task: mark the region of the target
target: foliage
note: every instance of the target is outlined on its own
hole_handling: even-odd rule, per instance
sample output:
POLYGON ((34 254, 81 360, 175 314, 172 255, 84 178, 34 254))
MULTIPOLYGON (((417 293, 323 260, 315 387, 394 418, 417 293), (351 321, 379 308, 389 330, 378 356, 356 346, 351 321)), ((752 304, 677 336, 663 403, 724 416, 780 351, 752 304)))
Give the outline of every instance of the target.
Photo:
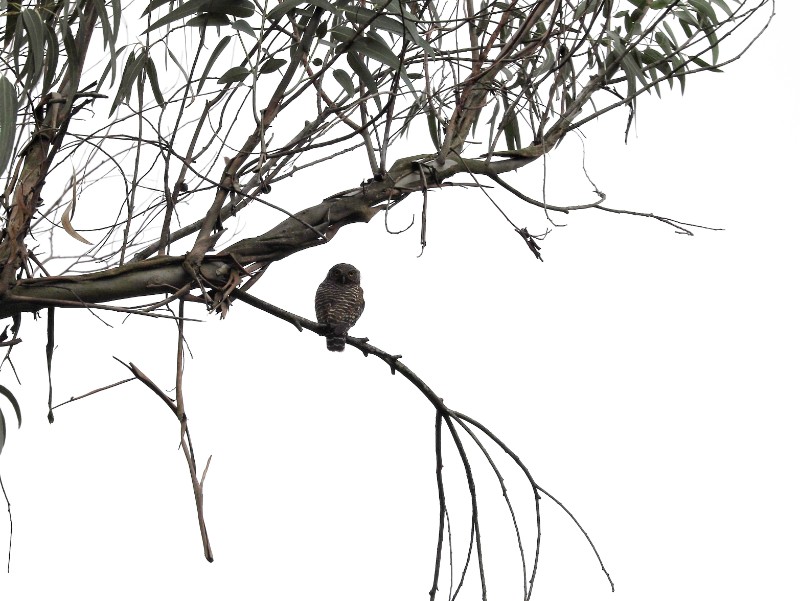
MULTIPOLYGON (((54 308, 83 307, 153 314, 175 305, 194 300, 225 314, 233 297, 258 305, 246 292, 270 263, 329 240, 348 224, 368 220, 414 194, 446 186, 461 174, 476 188, 491 179, 524 201, 554 212, 587 209, 632 213, 604 206, 602 192, 595 203, 569 207, 548 206, 502 179, 555 149, 566 136, 615 108, 624 107, 632 120, 639 95, 685 89, 688 75, 718 71, 741 56, 770 23, 770 0, 480 0, 288 0, 266 4, 249 0, 151 0, 138 20, 128 21, 119 0, 3 1, 0 89, 0 175, 3 179, 4 227, 0 244, 0 316, 13 318, 10 340, 4 333, 0 345, 14 349, 22 313, 48 309, 48 369, 52 358, 54 308), (291 176, 357 155, 366 179, 298 211, 291 201, 291 176), (275 226, 258 236, 240 238, 215 251, 228 219, 257 204, 272 209, 275 226), (417 126, 427 132, 427 143, 410 155, 398 156, 399 143, 417 126), (167 296, 143 309, 120 308, 111 301, 158 294, 167 296)), ((202 521, 202 478, 197 472, 180 392, 174 400, 149 383, 179 418, 207 554, 211 556, 202 521)), ((456 441, 456 424, 474 438, 476 427, 509 453, 494 435, 420 388, 437 409, 437 437, 444 421, 456 441)), ((511 223, 538 258, 540 238, 511 223)), ((397 368, 397 358, 351 341, 397 368)), ((689 224, 647 214, 690 234, 689 224)), ((0 387, 18 415, 20 407, 11 391, 0 387)), ((436 588, 443 533, 441 529, 432 597, 436 588)), ((136 379, 150 382, 134 365, 127 364, 136 379)), ((477 512, 472 526, 481 558, 477 512)), ((0 412, 0 450, 5 440, 5 421, 0 412)), ((425 246, 425 212, 420 239, 425 246)), ((300 317, 277 315, 298 324, 300 317)))

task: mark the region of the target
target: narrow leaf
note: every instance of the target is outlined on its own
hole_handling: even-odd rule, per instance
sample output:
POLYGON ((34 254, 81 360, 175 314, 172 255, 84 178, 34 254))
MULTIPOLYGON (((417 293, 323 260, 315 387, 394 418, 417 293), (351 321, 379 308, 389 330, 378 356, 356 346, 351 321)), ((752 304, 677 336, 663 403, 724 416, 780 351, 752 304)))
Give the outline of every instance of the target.
POLYGON ((108 46, 109 44, 115 37, 105 4, 104 0, 92 0, 95 8, 101 21, 104 43, 104 48, 108 46))
POLYGON ((230 42, 231 36, 224 36, 219 42, 212 53, 206 65, 198 85, 198 94, 202 87, 214 63, 221 53, 230 42))
POLYGON ((201 27, 214 26, 218 27, 228 25, 230 24, 230 20, 227 15, 218 13, 203 13, 190 19, 183 24, 187 27, 201 27))
POLYGON ((210 0, 204 8, 204 10, 210 13, 220 13, 239 18, 249 18, 255 13, 255 5, 249 0, 210 0))
POLYGON ((45 37, 44 24, 36 11, 28 9, 22 12, 22 18, 25 29, 28 34, 29 40, 28 49, 33 61, 33 69, 29 76, 28 82, 26 87, 29 89, 38 81, 42 73, 44 58, 45 37))
POLYGON ((346 92, 348 96, 352 96, 356 93, 356 89, 349 74, 341 69, 335 69, 333 72, 333 76, 336 80, 346 92))
POLYGON ((3 415, 2 411, 0 411, 0 453, 1 453, 5 443, 6 437, 6 426, 5 419, 3 415))
POLYGON ((282 67, 289 62, 285 59, 277 58, 272 57, 265 61, 259 71, 261 74, 265 74, 270 73, 276 71, 282 67))
POLYGON ((0 175, 4 172, 13 152, 15 133, 16 135, 16 119, 18 107, 18 102, 15 89, 5 76, 0 75, 0 175))
POLYGON ((393 53, 389 47, 376 41, 375 39, 368 37, 363 37, 355 40, 351 46, 351 49, 362 53, 366 56, 395 69, 399 68, 400 64, 398 56, 393 53))
POLYGON ((733 13, 726 3, 722 0, 712 0, 710 1, 716 4, 721 7, 723 11, 727 14, 728 17, 732 17, 733 13))
POLYGON ((236 21, 231 26, 238 31, 257 39, 257 37, 251 25, 246 21, 241 19, 236 21))
POLYGON ((714 10, 710 3, 703 0, 688 0, 688 3, 697 10, 699 14, 706 16, 712 23, 717 24, 719 23, 714 10))
POLYGON ((167 15, 157 20, 142 33, 150 32, 163 26, 196 14, 204 10, 208 0, 188 0, 188 1, 172 10, 168 11, 167 15))
POLYGON ((286 0, 267 13, 267 18, 273 20, 277 20, 293 9, 301 5, 307 3, 322 8, 331 13, 336 13, 338 12, 335 6, 325 0, 286 0))
POLYGON ((45 30, 47 42, 45 59, 46 57, 46 62, 44 72, 44 80, 42 86, 43 93, 47 93, 51 88, 58 69, 58 62, 60 49, 58 40, 56 34, 50 26, 46 25, 45 30))
POLYGON ((349 64, 359 78, 362 84, 366 86, 369 91, 373 96, 376 104, 380 111, 382 107, 380 99, 378 86, 373 76, 359 55, 353 51, 347 53, 347 60, 349 64))
POLYGON ((148 56, 145 66, 148 79, 155 98, 159 105, 159 106, 164 107, 166 103, 159 86, 157 70, 152 59, 148 56))
POLYGON ((12 406, 15 412, 18 422, 18 427, 21 427, 21 409, 19 404, 17 400, 13 394, 9 389, 2 385, 0 385, 0 393, 8 399, 12 406))
POLYGON ((231 83, 237 83, 243 81, 250 73, 249 68, 242 66, 237 66, 227 70, 218 80, 219 85, 225 85, 231 83))

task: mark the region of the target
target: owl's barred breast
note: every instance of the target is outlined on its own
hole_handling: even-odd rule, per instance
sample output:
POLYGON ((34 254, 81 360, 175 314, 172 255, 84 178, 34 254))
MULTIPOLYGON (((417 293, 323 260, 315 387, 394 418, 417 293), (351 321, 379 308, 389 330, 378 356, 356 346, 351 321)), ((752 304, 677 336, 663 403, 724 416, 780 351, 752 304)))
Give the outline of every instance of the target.
POLYGON ((316 298, 315 308, 318 322, 330 324, 334 322, 350 326, 354 325, 361 313, 363 304, 363 296, 359 286, 321 286, 316 298))

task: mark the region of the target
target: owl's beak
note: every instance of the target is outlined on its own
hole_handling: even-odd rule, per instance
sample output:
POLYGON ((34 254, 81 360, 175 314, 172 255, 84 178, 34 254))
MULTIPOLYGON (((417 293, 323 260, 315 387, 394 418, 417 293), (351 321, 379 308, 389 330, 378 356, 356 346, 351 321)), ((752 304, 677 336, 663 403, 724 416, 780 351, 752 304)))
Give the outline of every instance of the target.
POLYGON ((346 278, 347 277, 343 274, 340 279, 341 283, 341 284, 345 285, 347 283, 346 278))

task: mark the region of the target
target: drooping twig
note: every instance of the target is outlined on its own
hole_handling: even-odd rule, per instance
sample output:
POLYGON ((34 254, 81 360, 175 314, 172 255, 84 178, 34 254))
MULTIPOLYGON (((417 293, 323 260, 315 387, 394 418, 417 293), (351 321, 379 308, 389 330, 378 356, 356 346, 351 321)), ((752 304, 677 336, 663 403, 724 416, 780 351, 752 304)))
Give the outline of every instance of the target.
POLYGON ((2 480, 2 478, 0 475, 0 489, 2 492, 6 502, 8 515, 9 515, 9 538, 7 556, 7 572, 10 573, 10 566, 12 546, 13 534, 13 523, 10 502, 2 480))
POLYGON ((54 348, 54 320, 55 308, 50 306, 47 313, 47 333, 46 354, 46 358, 48 377, 48 421, 52 424, 54 420, 52 408, 52 359, 54 348))
MULTIPOLYGON (((429 593, 431 601, 434 600, 438 586, 442 553, 444 520, 447 514, 445 489, 441 476, 441 420, 446 423, 462 460, 467 478, 472 502, 472 518, 469 551, 475 544, 481 578, 483 599, 487 596, 478 522, 477 496, 471 470, 464 446, 456 429, 456 425, 461 426, 477 444, 492 467, 496 467, 488 451, 469 426, 475 427, 490 439, 513 460, 526 477, 535 495, 535 509, 537 532, 534 562, 526 591, 526 599, 530 597, 538 566, 541 537, 540 492, 552 500, 570 517, 586 538, 613 590, 614 586, 594 544, 586 531, 571 512, 557 499, 538 485, 521 459, 488 428, 473 418, 447 407, 439 396, 415 373, 399 360, 399 355, 394 355, 368 343, 367 339, 348 336, 345 343, 360 350, 365 356, 373 355, 385 362, 393 373, 399 373, 417 388, 437 410, 436 437, 437 486, 439 493, 439 523, 433 585, 429 593)), ((305 329, 310 330, 321 336, 325 335, 327 329, 323 326, 236 289, 231 296, 293 325, 300 330, 305 329)), ((522 542, 522 536, 517 527, 516 516, 511 508, 510 500, 506 498, 517 535, 524 575, 525 565, 522 542)), ((504 490, 499 469, 494 470, 504 490)), ((450 598, 455 597, 461 584, 456 591, 450 598)), ((468 553, 467 564, 472 553, 468 553)))
POLYGON ((435 443, 436 473, 439 508, 439 519, 437 545, 433 581, 432 587, 429 593, 431 601, 434 600, 438 586, 444 534, 446 509, 446 500, 442 475, 443 464, 442 457, 441 435, 442 411, 436 411, 435 434, 435 443))

